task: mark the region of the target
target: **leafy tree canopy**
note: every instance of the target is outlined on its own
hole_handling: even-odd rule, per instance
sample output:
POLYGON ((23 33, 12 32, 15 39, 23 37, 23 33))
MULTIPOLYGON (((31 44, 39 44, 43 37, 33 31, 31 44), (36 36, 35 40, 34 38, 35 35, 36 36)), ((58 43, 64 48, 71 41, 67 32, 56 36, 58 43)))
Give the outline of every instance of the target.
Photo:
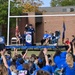
POLYGON ((23 11, 24 12, 38 12, 38 10, 39 12, 38 7, 42 5, 44 3, 40 0, 25 0, 23 3, 23 8, 24 6, 23 11))
POLYGON ((61 6, 74 6, 75 4, 75 0, 51 0, 51 5, 52 7, 61 6))
MULTIPOLYGON (((7 24, 8 16, 8 0, 0 0, 0 25, 6 25, 7 24)), ((22 14, 22 8, 23 7, 19 6, 19 3, 14 1, 9 1, 11 2, 10 6, 11 10, 10 8, 10 14, 13 15, 18 15, 22 14)), ((12 24, 12 23, 11 22, 11 24, 12 24)))

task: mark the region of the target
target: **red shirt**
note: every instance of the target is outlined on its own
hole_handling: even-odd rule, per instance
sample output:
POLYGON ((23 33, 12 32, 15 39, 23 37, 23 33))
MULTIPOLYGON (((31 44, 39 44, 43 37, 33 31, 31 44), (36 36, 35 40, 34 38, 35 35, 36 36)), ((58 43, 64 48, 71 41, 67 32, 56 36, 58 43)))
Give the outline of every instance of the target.
POLYGON ((70 44, 70 41, 68 40, 64 42, 66 43, 64 44, 70 44))

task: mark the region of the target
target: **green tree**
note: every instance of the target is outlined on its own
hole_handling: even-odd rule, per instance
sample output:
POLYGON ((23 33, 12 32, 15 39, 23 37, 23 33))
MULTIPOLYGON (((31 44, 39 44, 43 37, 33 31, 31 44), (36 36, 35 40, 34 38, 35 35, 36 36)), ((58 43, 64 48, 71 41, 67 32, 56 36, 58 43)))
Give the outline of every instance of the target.
POLYGON ((7 24, 7 14, 8 16, 7 9, 8 5, 6 0, 3 2, 3 0, 0 0, 0 25, 7 24))
POLYGON ((39 12, 38 7, 42 5, 44 3, 40 0, 25 0, 25 2, 23 2, 23 12, 39 12))
MULTIPOLYGON (((8 16, 8 0, 0 0, 0 25, 6 25, 7 24, 8 16)), ((11 4, 10 9, 11 7, 10 14, 13 15, 18 15, 22 14, 22 7, 18 5, 20 4, 20 3, 13 1, 11 1, 11 2, 10 6, 11 4)))
POLYGON ((61 6, 74 6, 75 4, 75 0, 51 0, 51 5, 52 7, 61 6))

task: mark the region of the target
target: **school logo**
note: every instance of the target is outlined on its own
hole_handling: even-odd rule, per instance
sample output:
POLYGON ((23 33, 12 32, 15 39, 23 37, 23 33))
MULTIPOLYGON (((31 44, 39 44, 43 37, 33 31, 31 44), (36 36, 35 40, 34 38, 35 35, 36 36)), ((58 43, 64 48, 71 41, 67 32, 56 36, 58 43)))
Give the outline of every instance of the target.
POLYGON ((27 34, 26 37, 26 41, 27 43, 31 43, 32 39, 32 36, 29 34, 27 34))

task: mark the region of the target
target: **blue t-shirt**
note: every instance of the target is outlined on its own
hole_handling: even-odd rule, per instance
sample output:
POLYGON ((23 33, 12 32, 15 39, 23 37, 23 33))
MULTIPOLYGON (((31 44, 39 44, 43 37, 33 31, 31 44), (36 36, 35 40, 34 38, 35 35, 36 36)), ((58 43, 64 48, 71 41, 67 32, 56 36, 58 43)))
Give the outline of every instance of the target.
POLYGON ((55 56, 54 61, 58 68, 62 68, 62 64, 63 66, 66 61, 66 56, 67 52, 61 52, 61 54, 57 56, 55 56))
POLYGON ((75 75, 75 64, 74 62, 72 69, 66 62, 64 66, 63 65, 64 70, 64 74, 67 75, 75 75))
POLYGON ((23 70, 24 69, 22 64, 21 63, 18 67, 17 65, 17 70, 23 70))
POLYGON ((63 63, 66 62, 66 56, 67 52, 61 52, 60 56, 61 58, 61 64, 65 64, 63 63))
POLYGON ((49 35, 48 34, 44 34, 43 39, 49 38, 48 37, 49 35))
POLYGON ((48 65, 47 65, 43 67, 42 70, 47 71, 51 74, 55 71, 53 70, 52 66, 48 65))
POLYGON ((10 69, 8 67, 8 75, 12 75, 10 69))
POLYGON ((48 38, 50 38, 51 40, 52 36, 51 34, 50 34, 48 34, 48 38))

